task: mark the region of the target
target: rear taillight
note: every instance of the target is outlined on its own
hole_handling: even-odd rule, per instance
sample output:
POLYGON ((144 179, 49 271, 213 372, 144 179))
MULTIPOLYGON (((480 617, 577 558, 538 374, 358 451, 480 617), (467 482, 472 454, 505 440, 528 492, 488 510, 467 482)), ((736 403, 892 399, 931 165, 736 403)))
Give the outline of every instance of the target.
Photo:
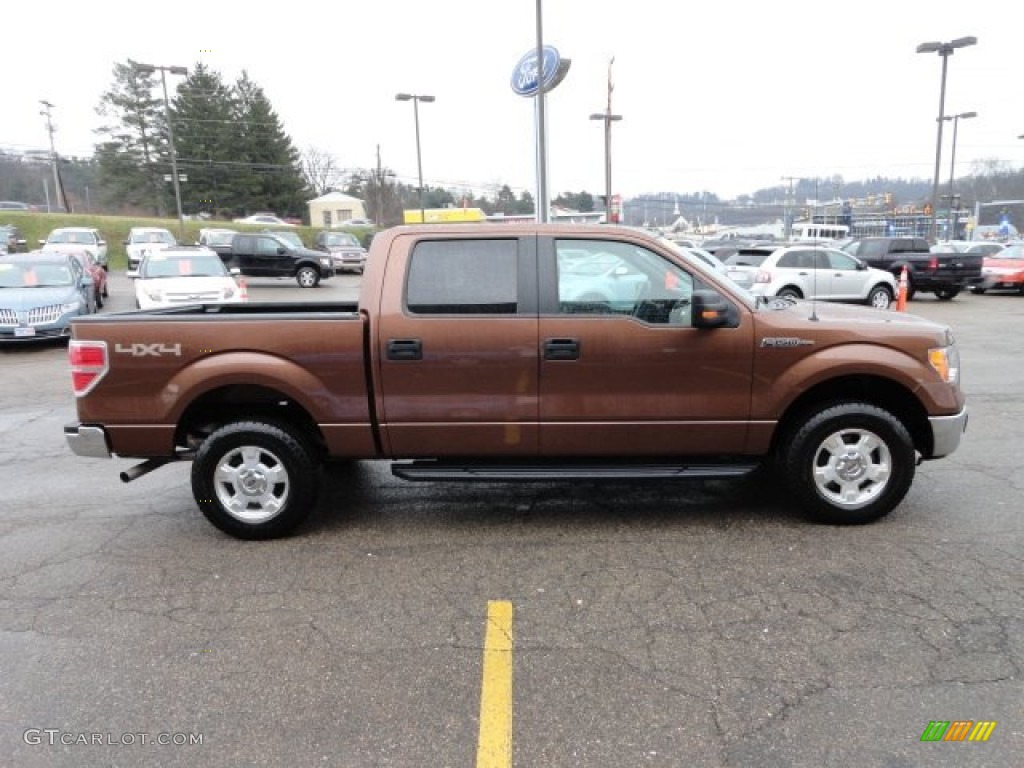
POLYGON ((772 282, 772 275, 770 271, 761 269, 757 272, 755 280, 756 283, 762 283, 766 284, 772 282))
POLYGON ((109 369, 108 363, 107 344, 103 341, 73 340, 69 341, 68 350, 74 394, 78 397, 84 396, 96 386, 109 369))
POLYGON ((929 270, 934 271, 938 270, 939 266, 939 262, 938 257, 932 256, 930 259, 928 264, 929 270))

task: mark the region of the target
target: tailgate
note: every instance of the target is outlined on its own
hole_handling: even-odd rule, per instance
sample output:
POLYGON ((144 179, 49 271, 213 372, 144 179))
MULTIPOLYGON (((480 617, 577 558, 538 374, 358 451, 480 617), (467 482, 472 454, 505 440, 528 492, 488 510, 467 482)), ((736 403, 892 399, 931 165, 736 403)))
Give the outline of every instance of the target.
POLYGON ((930 271, 936 278, 947 278, 951 280, 964 281, 979 278, 981 273, 983 258, 980 254, 973 254, 951 252, 947 253, 932 253, 932 267, 930 271))

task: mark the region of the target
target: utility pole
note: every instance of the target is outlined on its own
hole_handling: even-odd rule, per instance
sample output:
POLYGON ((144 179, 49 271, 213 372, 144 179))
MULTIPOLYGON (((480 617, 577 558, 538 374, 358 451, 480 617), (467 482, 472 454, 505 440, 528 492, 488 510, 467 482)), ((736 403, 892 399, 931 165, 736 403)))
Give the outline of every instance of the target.
POLYGON ((786 198, 785 211, 784 234, 784 239, 788 241, 792 233, 792 204, 794 200, 794 182, 798 182, 803 179, 799 177, 785 176, 780 178, 789 183, 789 190, 786 198))
POLYGON ((604 138, 605 172, 605 223, 617 223, 612 214, 612 170, 611 147, 611 125, 613 121, 620 121, 623 116, 612 113, 612 98, 613 86, 611 69, 614 62, 614 55, 608 63, 607 86, 607 100, 605 112, 591 114, 590 119, 604 122, 605 134, 604 138))
MULTIPOLYGON (((39 114, 46 117, 47 130, 49 135, 51 162, 54 184, 56 205, 59 210, 63 203, 63 207, 67 210, 67 200, 63 199, 62 190, 59 180, 57 162, 57 155, 55 150, 54 137, 55 128, 52 123, 52 117, 51 110, 55 105, 45 100, 38 101, 44 108, 39 114)), ((48 212, 50 212, 49 197, 48 199, 48 212)))

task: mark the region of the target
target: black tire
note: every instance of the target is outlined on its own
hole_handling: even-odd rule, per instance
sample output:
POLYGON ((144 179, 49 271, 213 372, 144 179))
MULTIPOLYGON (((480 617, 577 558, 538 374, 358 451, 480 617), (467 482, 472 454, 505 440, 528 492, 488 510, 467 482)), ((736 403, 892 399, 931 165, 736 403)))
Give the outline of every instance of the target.
POLYGON ((940 300, 947 301, 956 297, 960 292, 960 288, 956 287, 950 287, 946 288, 939 288, 935 290, 935 295, 940 300))
POLYGON ((880 284, 872 288, 868 295, 866 303, 870 306, 879 309, 889 309, 893 300, 893 294, 887 286, 880 284))
POLYGON ((298 434, 283 426, 253 421, 230 423, 214 431, 200 446, 192 467, 191 478, 193 495, 202 513, 215 526, 233 537, 249 540, 271 539, 288 534, 306 519, 316 503, 320 479, 320 466, 315 454, 298 434))
MULTIPOLYGON (((985 293, 987 289, 982 286, 973 286, 970 291, 975 294, 981 295, 985 293)), ((1024 292, 1024 287, 1022 287, 1022 292, 1024 292)))
POLYGON ((315 288, 318 284, 320 280, 320 274, 314 267, 308 266, 303 266, 298 269, 296 273, 296 280, 299 286, 305 288, 315 288))
POLYGON ((786 286, 778 291, 776 296, 782 298, 803 299, 803 296, 799 290, 790 286, 786 286))
POLYGON ((782 467, 786 482, 808 515, 819 522, 836 525, 855 525, 869 523, 885 515, 898 505, 910 488, 915 473, 916 455, 912 439, 903 424, 888 411, 868 403, 854 402, 829 405, 796 427, 782 447, 782 467))

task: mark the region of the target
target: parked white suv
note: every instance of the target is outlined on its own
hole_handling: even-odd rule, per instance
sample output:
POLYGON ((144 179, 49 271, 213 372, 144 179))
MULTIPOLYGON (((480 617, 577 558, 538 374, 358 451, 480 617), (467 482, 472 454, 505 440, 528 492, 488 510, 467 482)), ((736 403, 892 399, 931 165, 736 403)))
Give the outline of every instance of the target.
POLYGON ((149 253, 175 246, 177 242, 173 234, 167 229, 151 227, 135 227, 130 230, 128 238, 124 242, 129 263, 129 269, 136 269, 144 257, 149 253))
POLYGON ((896 280, 889 272, 869 267, 863 262, 847 253, 833 248, 802 245, 789 246, 759 246, 743 247, 726 259, 727 273, 741 279, 740 272, 746 272, 753 280, 749 290, 756 295, 840 301, 863 302, 880 309, 888 308, 896 295, 898 287, 896 280))
POLYGON ((108 263, 108 246, 106 241, 97 229, 83 227, 65 227, 52 230, 46 239, 38 241, 45 252, 73 253, 84 251, 90 253, 99 264, 106 270, 108 263))

